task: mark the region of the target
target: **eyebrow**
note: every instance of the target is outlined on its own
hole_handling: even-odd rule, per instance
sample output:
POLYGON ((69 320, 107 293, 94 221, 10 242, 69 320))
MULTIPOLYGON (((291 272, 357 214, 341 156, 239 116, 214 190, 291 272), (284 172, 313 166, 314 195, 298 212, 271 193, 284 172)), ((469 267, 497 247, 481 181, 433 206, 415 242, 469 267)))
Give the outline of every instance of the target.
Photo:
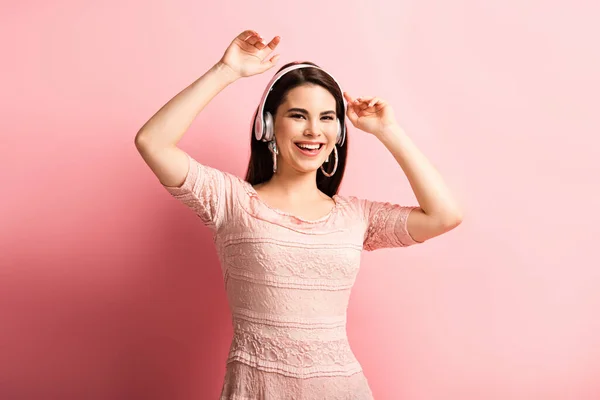
MULTIPOLYGON (((286 112, 297 112, 305 114, 309 114, 307 110, 300 108, 291 108, 286 112)), ((335 111, 333 110, 329 110, 320 113, 321 116, 329 114, 335 114, 335 111)))

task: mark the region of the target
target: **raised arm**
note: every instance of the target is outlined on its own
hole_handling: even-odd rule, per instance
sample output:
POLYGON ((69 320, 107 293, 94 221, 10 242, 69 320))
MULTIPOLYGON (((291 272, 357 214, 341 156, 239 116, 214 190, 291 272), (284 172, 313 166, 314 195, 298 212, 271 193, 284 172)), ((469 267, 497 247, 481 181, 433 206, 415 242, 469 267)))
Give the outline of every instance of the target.
MULTIPOLYGON (((445 183, 441 175, 432 164, 398 125, 391 107, 386 101, 377 97, 359 97, 355 99, 347 93, 344 94, 348 102, 347 116, 354 126, 377 137, 392 154, 404 172, 412 188, 420 207, 409 210, 408 208, 397 208, 395 214, 403 217, 398 219, 401 223, 393 225, 398 237, 411 238, 410 242, 422 242, 452 230, 462 222, 462 212, 455 198, 445 183)), ((383 208, 387 215, 392 208, 383 208)))
POLYGON ((135 136, 135 144, 138 151, 144 160, 163 185, 168 186, 178 186, 183 183, 188 172, 189 166, 188 156, 176 146, 195 118, 214 97, 227 86, 240 78, 262 73, 274 66, 278 59, 278 55, 267 58, 279 43, 279 37, 275 37, 267 45, 257 32, 250 30, 246 30, 236 37, 231 43, 220 60, 203 75, 180 92, 155 113, 140 129, 135 136))

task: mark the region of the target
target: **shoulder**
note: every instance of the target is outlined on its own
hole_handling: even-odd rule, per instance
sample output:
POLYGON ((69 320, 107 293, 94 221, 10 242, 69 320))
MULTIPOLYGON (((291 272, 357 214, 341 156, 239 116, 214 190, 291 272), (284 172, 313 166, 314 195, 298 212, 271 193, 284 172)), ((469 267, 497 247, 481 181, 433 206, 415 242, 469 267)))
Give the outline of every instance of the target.
POLYGON ((359 197, 352 195, 342 195, 336 194, 335 196, 335 200, 349 207, 358 207, 363 208, 369 205, 370 201, 367 199, 359 197))
POLYGON ((394 203, 387 201, 380 201, 354 196, 344 196, 336 195, 335 198, 340 203, 342 208, 349 212, 355 213, 365 220, 371 221, 375 218, 380 217, 386 218, 392 215, 399 214, 408 214, 417 206, 408 206, 394 203))
POLYGON ((353 195, 341 195, 337 194, 333 197, 336 203, 336 207, 343 211, 346 214, 353 214, 362 218, 366 209, 368 209, 369 205, 369 201, 363 198, 358 197, 353 195))
POLYGON ((191 156, 188 155, 190 162, 190 172, 195 171, 199 176, 204 177, 210 179, 217 180, 222 182, 229 186, 241 186, 246 182, 241 178, 234 174, 218 168, 201 163, 191 156))

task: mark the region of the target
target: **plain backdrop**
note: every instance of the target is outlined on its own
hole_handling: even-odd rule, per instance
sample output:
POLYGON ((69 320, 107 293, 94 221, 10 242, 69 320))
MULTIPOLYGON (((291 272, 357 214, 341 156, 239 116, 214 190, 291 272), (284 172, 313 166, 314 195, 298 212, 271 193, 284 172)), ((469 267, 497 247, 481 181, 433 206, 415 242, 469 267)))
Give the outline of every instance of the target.
MULTIPOLYGON (((350 343, 378 400, 592 400, 600 398, 600 266, 597 241, 600 232, 598 139, 600 6, 591 1, 303 1, 213 2, 139 0, 75 1, 3 2, 0 20, 1 75, 0 124, 0 399, 216 399, 220 391, 232 330, 220 269, 208 229, 186 208, 168 195, 137 153, 133 140, 138 129, 166 102, 217 62, 232 39, 244 29, 255 29, 267 39, 280 35, 278 67, 293 60, 313 61, 330 71, 352 96, 381 96, 391 104, 402 127, 442 174, 464 209, 464 222, 456 230, 417 246, 366 253, 350 300, 348 331, 350 343)), ((250 120, 272 71, 239 81, 221 92, 193 124, 179 146, 203 163, 243 177, 249 156, 250 120)), ((349 127, 349 165, 340 193, 410 205, 417 203, 402 170, 377 138, 349 127)))

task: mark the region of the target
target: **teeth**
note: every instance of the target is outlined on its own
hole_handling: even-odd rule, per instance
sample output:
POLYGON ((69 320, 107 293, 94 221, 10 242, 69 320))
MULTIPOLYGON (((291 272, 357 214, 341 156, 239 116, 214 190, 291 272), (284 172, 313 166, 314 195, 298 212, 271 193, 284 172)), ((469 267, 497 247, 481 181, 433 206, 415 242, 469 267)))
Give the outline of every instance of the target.
POLYGON ((320 148, 320 145, 318 144, 313 145, 303 144, 297 144, 298 146, 302 148, 315 150, 320 148))

